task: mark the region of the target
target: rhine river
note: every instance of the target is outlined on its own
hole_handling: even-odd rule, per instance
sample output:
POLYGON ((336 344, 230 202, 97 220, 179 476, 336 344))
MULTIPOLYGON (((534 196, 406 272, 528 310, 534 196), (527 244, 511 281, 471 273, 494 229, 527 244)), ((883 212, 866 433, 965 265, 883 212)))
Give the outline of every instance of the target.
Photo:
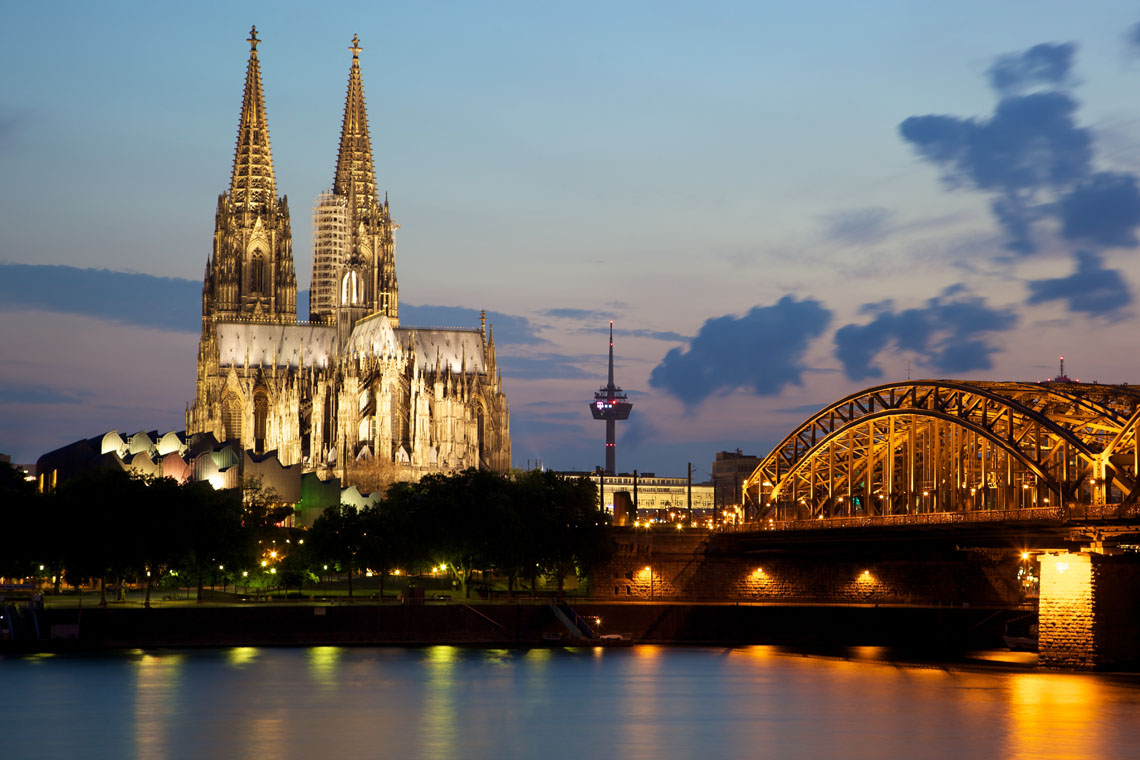
POLYGON ((1140 678, 901 665, 868 660, 882 655, 872 650, 852 651, 853 659, 792 656, 772 647, 485 650, 439 646, 422 648, 249 648, 0 658, 0 756, 7 758, 229 758, 257 760, 381 758, 458 760, 490 758, 665 760, 673 758, 971 758, 1052 759, 1140 757, 1140 678))

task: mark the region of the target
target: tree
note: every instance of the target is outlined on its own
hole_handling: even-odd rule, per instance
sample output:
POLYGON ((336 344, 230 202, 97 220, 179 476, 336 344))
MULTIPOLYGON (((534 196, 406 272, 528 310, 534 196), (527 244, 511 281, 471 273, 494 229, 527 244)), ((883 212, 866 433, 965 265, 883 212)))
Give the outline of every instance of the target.
POLYGON ((6 462, 0 462, 0 525, 5 526, 0 532, 0 576, 12 578, 24 578, 37 572, 38 565, 48 562, 50 542, 42 529, 45 515, 46 500, 38 494, 34 484, 25 480, 23 471, 6 462))
POLYGON ((538 557, 535 563, 555 574, 559 598, 564 597, 564 578, 572 569, 583 575, 608 557, 611 549, 607 529, 608 517, 598 509, 596 487, 586 478, 566 478, 550 471, 531 471, 516 479, 518 507, 525 523, 529 524, 535 537, 538 557))
POLYGON ((318 517, 309 533, 313 553, 319 559, 335 563, 347 572, 349 598, 353 597, 353 571, 357 564, 357 556, 360 551, 363 538, 363 525, 359 514, 354 507, 344 504, 339 504, 328 508, 318 517))
POLYGON ((215 577, 217 570, 251 565, 254 561, 253 542, 254 530, 243 526, 243 503, 233 491, 216 491, 206 482, 184 484, 172 499, 177 506, 173 520, 174 530, 179 537, 175 562, 182 572, 195 579, 197 589, 196 600, 202 602, 204 577, 215 577))
POLYGON ((242 486, 242 502, 245 512, 247 525, 255 529, 265 529, 277 526, 294 513, 293 507, 284 503, 275 489, 264 485, 262 479, 257 476, 243 478, 242 486))

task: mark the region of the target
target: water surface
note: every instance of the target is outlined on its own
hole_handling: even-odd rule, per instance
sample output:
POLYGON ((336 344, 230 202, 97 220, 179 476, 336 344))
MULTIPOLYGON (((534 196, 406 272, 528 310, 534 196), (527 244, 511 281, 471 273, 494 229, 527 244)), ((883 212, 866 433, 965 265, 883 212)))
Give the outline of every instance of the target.
POLYGON ((11 758, 303 758, 310 760, 329 758, 499 758, 665 760, 672 758, 983 758, 1134 758, 1140 755, 1140 682, 1133 678, 896 665, 858 660, 789 656, 772 647, 485 650, 441 646, 424 648, 263 648, 0 658, 0 756, 11 758))

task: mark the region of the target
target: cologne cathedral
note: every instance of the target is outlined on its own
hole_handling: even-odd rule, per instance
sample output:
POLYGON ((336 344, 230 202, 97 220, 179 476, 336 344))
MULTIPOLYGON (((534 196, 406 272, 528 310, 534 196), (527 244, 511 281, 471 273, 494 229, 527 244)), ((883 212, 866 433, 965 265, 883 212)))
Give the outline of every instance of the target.
POLYGON ((355 465, 372 462, 400 480, 474 467, 505 471, 510 467, 509 412, 496 362, 493 332, 482 318, 478 329, 401 327, 395 264, 395 229, 387 198, 378 193, 363 89, 358 38, 353 39, 347 96, 332 188, 317 198, 313 214, 313 269, 309 321, 299 323, 288 198, 277 194, 257 47, 256 28, 249 37, 250 50, 230 186, 218 199, 212 252, 207 263, 202 294, 202 324, 195 398, 186 413, 186 434, 207 433, 259 455, 274 452, 283 465, 344 476, 355 465))

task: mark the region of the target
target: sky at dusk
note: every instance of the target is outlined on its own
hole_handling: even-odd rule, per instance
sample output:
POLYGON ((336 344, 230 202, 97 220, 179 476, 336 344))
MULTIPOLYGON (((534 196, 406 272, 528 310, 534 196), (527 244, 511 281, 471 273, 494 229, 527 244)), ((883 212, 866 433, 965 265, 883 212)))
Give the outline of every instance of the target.
POLYGON ((211 246, 217 196, 228 188, 252 23, 256 25, 278 192, 289 197, 299 288, 309 288, 311 203, 332 181, 354 34, 358 34, 377 176, 399 226, 396 253, 403 325, 476 327, 480 308, 490 312, 510 407, 514 465, 588 470, 604 462, 604 424, 590 419, 586 403, 605 381, 608 320, 615 320, 616 378, 635 404, 629 422, 618 424, 618 469, 703 477, 719 449, 763 455, 811 412, 861 388, 908 377, 1035 381, 1053 376, 1064 353, 1068 375, 1087 381, 1140 383, 1136 346, 1140 186, 1140 7, 1133 2, 1037 2, 596 3, 234 3, 6 3, 0 35, 0 450, 19 462, 107 430, 180 430, 194 389, 202 278, 211 246))

